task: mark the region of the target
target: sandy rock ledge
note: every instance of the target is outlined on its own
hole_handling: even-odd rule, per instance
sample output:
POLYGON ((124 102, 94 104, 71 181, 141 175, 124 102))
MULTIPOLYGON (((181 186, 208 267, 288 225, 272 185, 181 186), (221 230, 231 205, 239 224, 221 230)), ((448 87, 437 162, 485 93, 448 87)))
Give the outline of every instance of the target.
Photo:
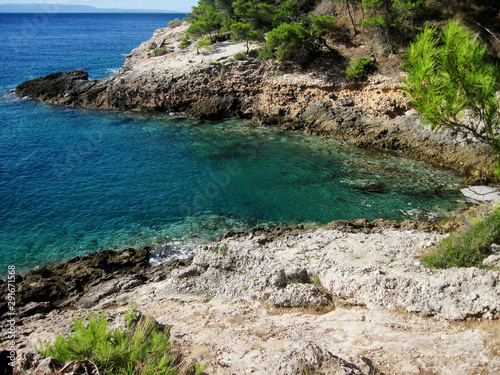
MULTIPOLYGON (((81 297, 73 298, 70 307, 24 316, 19 325, 19 349, 31 351, 40 339, 51 340, 58 333, 69 333, 69 322, 89 310, 104 311, 112 321, 118 321, 131 302, 142 313, 152 315, 157 321, 170 327, 173 341, 179 346, 186 361, 206 363, 206 374, 298 374, 313 370, 328 374, 497 374, 500 370, 500 273, 494 270, 464 269, 433 271, 423 268, 418 259, 423 249, 438 241, 443 236, 437 233, 375 227, 369 231, 354 233, 333 228, 285 232, 268 243, 266 234, 225 238, 216 243, 197 247, 192 261, 174 267, 170 264, 140 271, 117 271, 84 287, 81 297)), ((5 331, 0 339, 6 345, 5 331)))

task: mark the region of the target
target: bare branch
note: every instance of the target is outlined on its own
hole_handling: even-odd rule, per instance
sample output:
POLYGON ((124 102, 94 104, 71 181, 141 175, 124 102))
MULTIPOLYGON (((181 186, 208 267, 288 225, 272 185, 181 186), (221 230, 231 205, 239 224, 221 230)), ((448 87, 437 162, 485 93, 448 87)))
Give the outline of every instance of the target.
POLYGON ((484 26, 475 21, 476 24, 486 30, 489 34, 493 36, 496 41, 500 44, 500 40, 498 36, 494 34, 494 33, 484 26))

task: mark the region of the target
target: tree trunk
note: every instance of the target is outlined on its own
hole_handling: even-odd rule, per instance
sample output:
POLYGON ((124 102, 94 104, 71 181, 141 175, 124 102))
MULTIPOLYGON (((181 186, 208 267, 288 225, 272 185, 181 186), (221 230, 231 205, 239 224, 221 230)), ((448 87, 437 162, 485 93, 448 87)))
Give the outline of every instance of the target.
POLYGON ((349 0, 346 0, 346 4, 349 16, 351 20, 352 25, 353 25, 354 32, 354 36, 356 36, 358 34, 358 30, 357 32, 355 21, 351 13, 350 7, 349 0))

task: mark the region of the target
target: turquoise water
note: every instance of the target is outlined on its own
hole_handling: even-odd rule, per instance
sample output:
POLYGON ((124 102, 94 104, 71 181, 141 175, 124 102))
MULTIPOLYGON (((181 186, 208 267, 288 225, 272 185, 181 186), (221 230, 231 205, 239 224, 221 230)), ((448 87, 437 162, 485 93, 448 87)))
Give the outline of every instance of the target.
MULTIPOLYGON (((26 58, 19 69, 16 62, 22 53, 0 54, 1 66, 11 68, 1 73, 0 122, 0 271, 10 264, 26 269, 103 249, 156 244, 156 257, 185 256, 196 243, 207 241, 229 230, 244 230, 252 227, 288 224, 317 224, 339 219, 367 218, 412 219, 432 219, 448 215, 464 207, 465 202, 459 191, 460 178, 452 173, 435 169, 426 164, 385 154, 352 148, 333 141, 294 133, 253 127, 242 121, 200 122, 165 116, 149 116, 85 111, 50 106, 16 98, 9 90, 24 80, 41 74, 84 67, 95 77, 107 75, 122 65, 125 54, 152 34, 153 30, 168 23, 167 19, 152 15, 128 15, 127 24, 133 24, 140 38, 118 47, 123 41, 123 19, 113 15, 71 15, 71 26, 63 33, 68 40, 78 40, 78 47, 67 57, 67 45, 49 41, 69 22, 65 15, 58 15, 54 25, 45 25, 38 34, 39 44, 48 46, 49 56, 29 52, 37 64, 26 58), (108 30, 101 39, 98 28, 108 30)), ((12 31, 0 22, 0 32, 7 33, 12 31)), ((0 14, 1 21, 9 17, 0 14)))

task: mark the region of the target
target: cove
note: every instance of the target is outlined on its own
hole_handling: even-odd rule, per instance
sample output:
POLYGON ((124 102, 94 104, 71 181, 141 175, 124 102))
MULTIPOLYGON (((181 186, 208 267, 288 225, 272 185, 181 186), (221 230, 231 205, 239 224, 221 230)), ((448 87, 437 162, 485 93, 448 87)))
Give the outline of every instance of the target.
POLYGON ((150 116, 78 110, 49 106, 7 95, 0 102, 7 116, 0 129, 1 164, 0 201, 1 223, 0 244, 4 257, 2 268, 14 261, 18 268, 24 270, 100 250, 156 245, 157 257, 186 256, 195 244, 209 241, 229 230, 245 230, 253 227, 297 224, 316 225, 339 219, 375 218, 432 220, 450 215, 465 207, 466 203, 459 190, 461 178, 453 173, 434 168, 425 163, 344 145, 332 140, 269 128, 257 128, 244 121, 201 122, 166 116, 150 116))

